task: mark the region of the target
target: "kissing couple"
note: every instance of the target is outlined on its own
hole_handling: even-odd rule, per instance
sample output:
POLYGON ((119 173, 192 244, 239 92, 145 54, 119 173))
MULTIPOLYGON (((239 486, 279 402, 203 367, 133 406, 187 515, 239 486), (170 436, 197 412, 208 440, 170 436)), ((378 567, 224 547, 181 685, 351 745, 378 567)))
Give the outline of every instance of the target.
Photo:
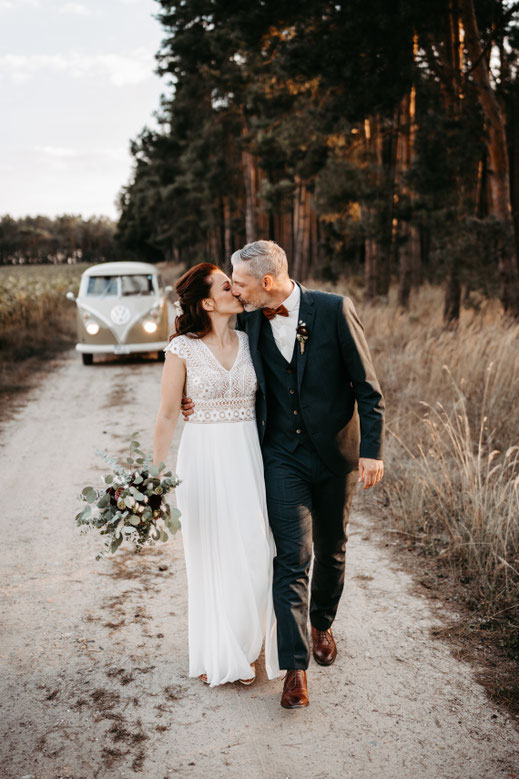
POLYGON ((213 686, 235 681, 250 685, 255 679, 255 663, 264 644, 266 674, 272 680, 286 670, 281 703, 286 708, 306 707, 309 702, 306 674, 311 652, 319 665, 332 665, 338 652, 331 629, 345 581, 346 528, 355 487, 359 480, 367 490, 383 477, 382 447, 384 403, 362 327, 350 298, 308 289, 290 278, 285 250, 272 241, 259 240, 232 254, 232 280, 215 265, 203 262, 188 270, 175 285, 181 307, 166 352, 162 378, 162 394, 154 431, 154 464, 165 462, 181 411, 186 421, 179 446, 177 470, 183 483, 176 489, 181 516, 188 586, 189 674, 213 686), (236 315, 236 330, 229 327, 236 315))

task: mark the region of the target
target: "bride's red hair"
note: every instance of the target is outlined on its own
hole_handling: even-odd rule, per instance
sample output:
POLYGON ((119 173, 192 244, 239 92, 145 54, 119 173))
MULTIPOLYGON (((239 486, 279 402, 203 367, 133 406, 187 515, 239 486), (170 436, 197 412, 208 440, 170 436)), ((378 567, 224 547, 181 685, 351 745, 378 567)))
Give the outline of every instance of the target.
POLYGON ((200 338, 208 334, 211 329, 211 321, 209 315, 202 306, 202 301, 210 296, 212 282, 211 277, 214 272, 220 270, 216 265, 209 263, 199 263, 188 270, 177 282, 175 287, 178 298, 183 310, 182 314, 175 318, 175 331, 169 340, 177 336, 189 333, 194 336, 200 338))

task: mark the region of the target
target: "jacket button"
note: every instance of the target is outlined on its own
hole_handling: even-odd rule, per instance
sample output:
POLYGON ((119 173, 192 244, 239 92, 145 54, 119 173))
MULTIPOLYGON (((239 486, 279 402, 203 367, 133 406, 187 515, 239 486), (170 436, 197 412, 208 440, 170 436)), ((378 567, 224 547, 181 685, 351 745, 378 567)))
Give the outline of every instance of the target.
POLYGON ((299 413, 297 409, 293 411, 294 416, 295 415, 299 415, 297 414, 299 413))
POLYGON ((294 389, 290 389, 289 391, 291 395, 294 395, 295 394, 295 390, 294 389))
POLYGON ((301 434, 302 430, 301 432, 301 429, 296 429, 296 434, 301 434))
POLYGON ((265 425, 265 421, 263 419, 261 423, 262 425, 263 427, 265 425))

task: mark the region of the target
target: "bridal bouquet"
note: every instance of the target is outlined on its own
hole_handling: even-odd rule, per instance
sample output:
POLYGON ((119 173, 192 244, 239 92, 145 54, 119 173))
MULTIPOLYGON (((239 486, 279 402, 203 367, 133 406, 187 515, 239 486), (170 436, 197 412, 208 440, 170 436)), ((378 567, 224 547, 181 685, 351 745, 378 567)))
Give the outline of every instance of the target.
POLYGON ((111 467, 112 472, 104 476, 105 487, 101 490, 88 485, 82 490, 80 498, 88 504, 75 518, 76 524, 85 530, 95 529, 106 537, 104 552, 96 556, 97 561, 109 552, 114 553, 124 540, 133 544, 135 551, 139 552, 145 544, 153 545, 155 541, 167 541, 169 532, 174 535, 180 527, 180 511, 169 506, 165 498, 166 494, 174 489, 181 481, 170 471, 162 473, 165 467, 163 462, 158 466, 151 464, 152 454, 144 455, 137 440, 138 433, 133 433, 130 440, 130 452, 126 462, 128 467, 119 466, 116 459, 101 450, 96 451, 111 467))

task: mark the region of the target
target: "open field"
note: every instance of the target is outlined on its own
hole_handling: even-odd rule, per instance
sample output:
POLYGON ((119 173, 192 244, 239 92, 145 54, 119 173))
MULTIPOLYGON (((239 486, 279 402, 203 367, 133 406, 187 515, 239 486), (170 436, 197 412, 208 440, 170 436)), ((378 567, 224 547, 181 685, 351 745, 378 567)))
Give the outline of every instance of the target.
POLYGON ((70 265, 0 265, 0 333, 15 327, 37 327, 49 316, 53 315, 57 309, 71 308, 70 303, 65 297, 65 293, 70 290, 76 294, 82 272, 87 268, 88 264, 70 265))
POLYGON ((80 277, 87 264, 71 265, 34 265, 0 266, 0 395, 4 400, 31 386, 34 375, 44 368, 48 359, 58 352, 71 347, 74 343, 75 305, 66 299, 65 294, 70 290, 77 294, 80 277))

